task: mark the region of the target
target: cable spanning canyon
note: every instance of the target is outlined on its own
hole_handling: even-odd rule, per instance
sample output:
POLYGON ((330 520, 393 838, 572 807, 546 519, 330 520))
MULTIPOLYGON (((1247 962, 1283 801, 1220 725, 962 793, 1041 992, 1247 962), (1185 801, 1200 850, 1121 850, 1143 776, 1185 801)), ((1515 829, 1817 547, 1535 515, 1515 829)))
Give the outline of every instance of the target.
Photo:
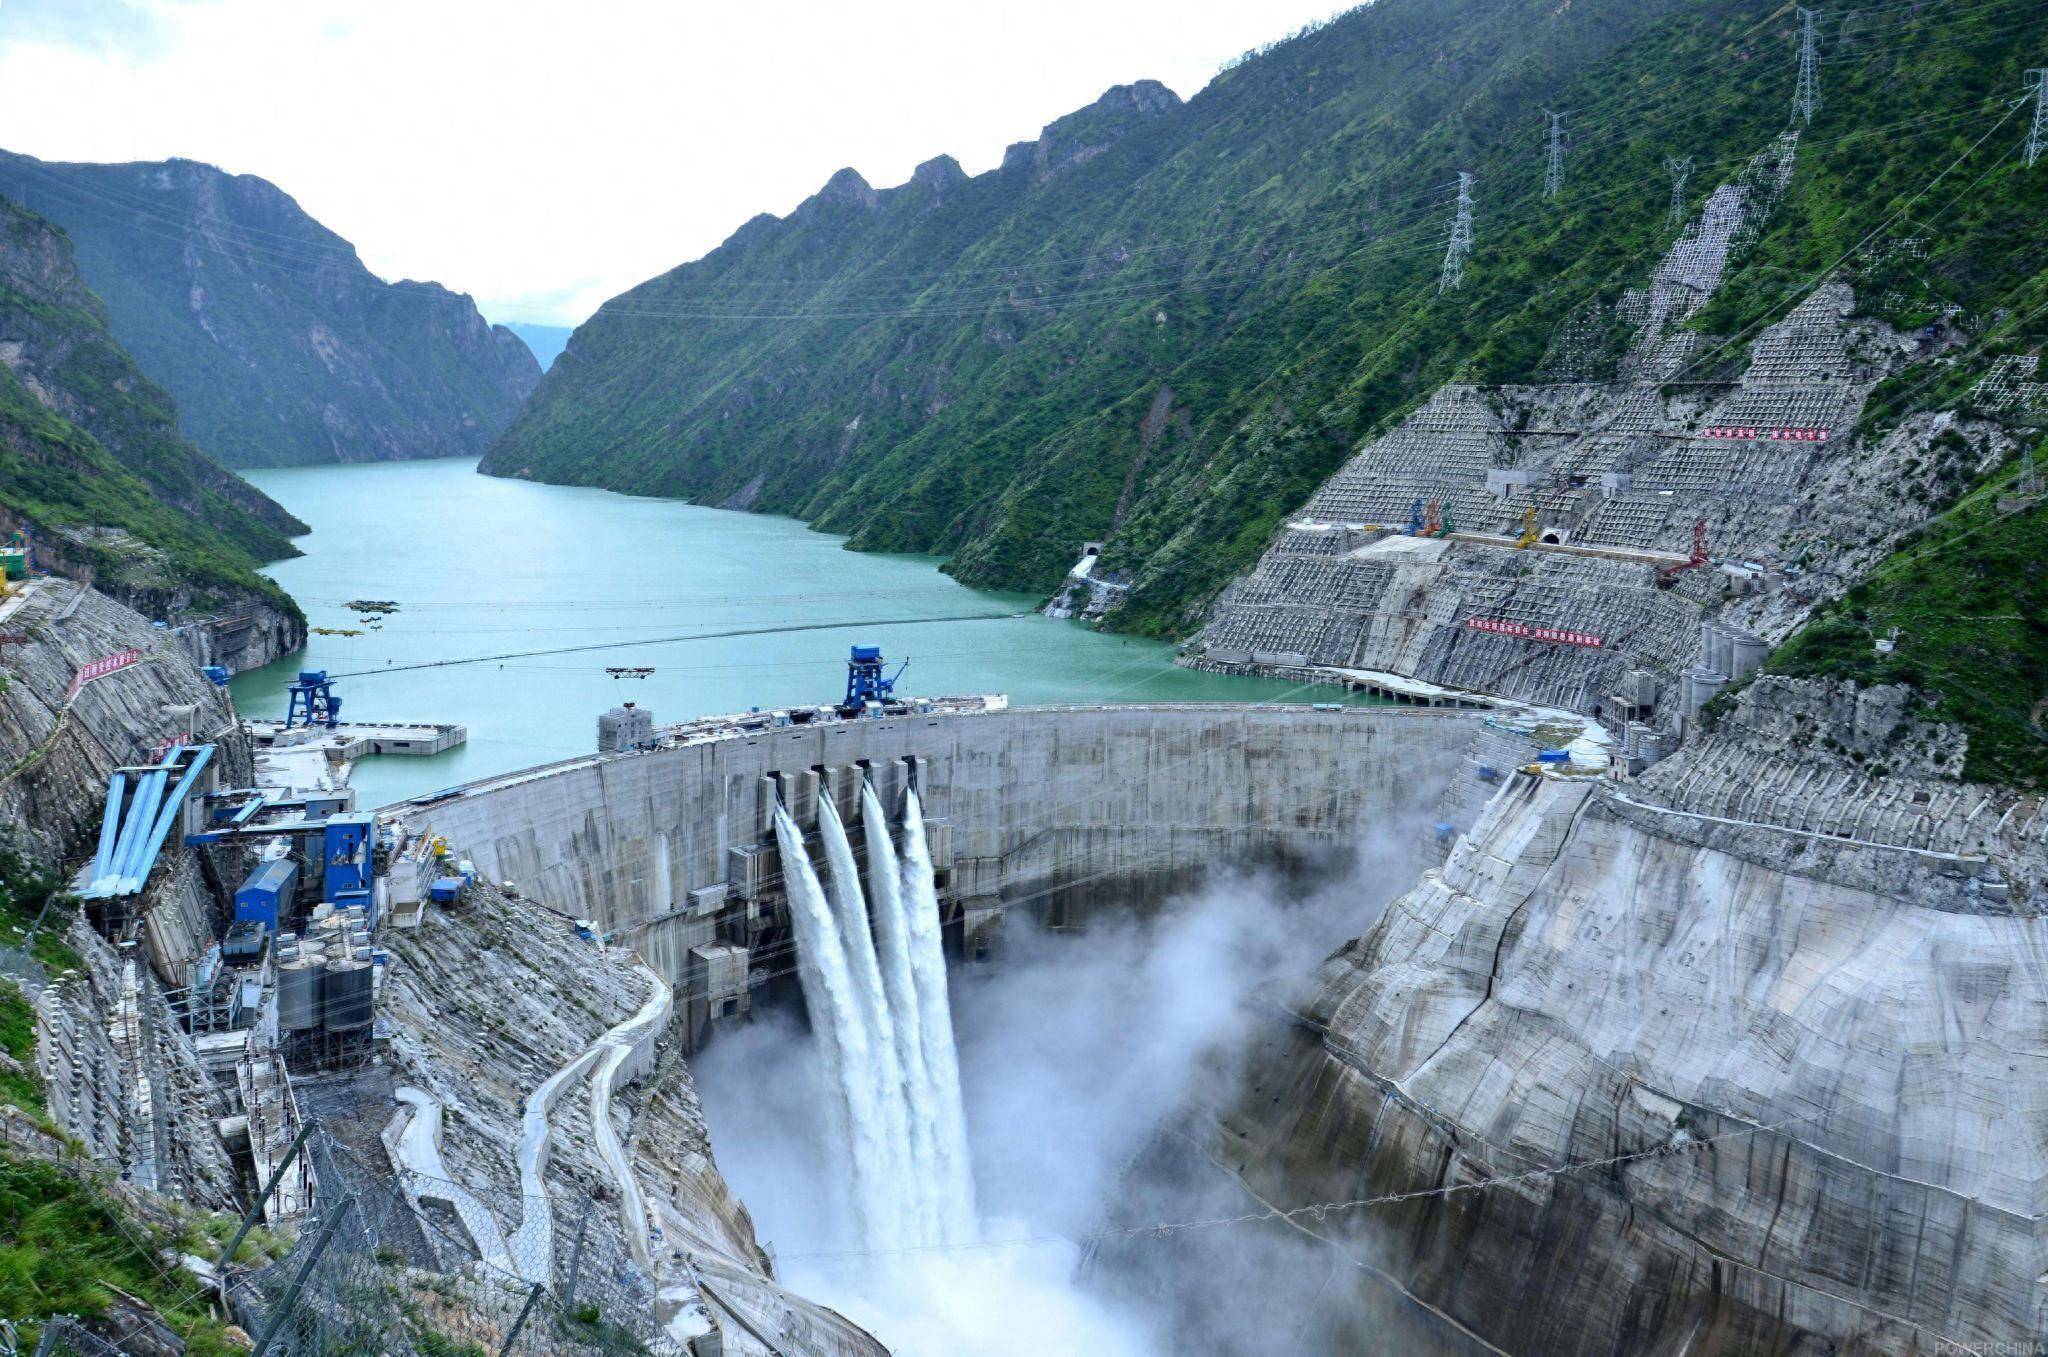
POLYGON ((784 806, 775 807, 775 832, 785 869, 801 986, 836 1100, 827 1109, 839 1181, 850 1185, 862 1239, 868 1247, 881 1250, 972 1242, 978 1231, 933 872, 917 792, 906 787, 905 848, 899 859, 878 794, 870 782, 861 791, 868 872, 865 894, 852 842, 829 794, 818 796, 818 820, 830 881, 829 893, 810 861, 801 831, 784 806))

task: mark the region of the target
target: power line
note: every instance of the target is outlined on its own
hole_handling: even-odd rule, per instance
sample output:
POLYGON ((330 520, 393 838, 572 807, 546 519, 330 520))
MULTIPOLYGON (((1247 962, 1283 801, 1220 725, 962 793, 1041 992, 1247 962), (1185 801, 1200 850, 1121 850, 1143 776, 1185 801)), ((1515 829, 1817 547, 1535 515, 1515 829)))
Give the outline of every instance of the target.
MULTIPOLYGON (((785 319, 831 320, 836 319, 880 319, 917 314, 937 316, 965 315, 999 299, 993 296, 985 296, 976 301, 968 301, 964 307, 944 309, 931 306, 931 296, 907 298, 904 308, 892 311, 877 309, 822 311, 816 308, 821 298, 814 295, 793 311, 755 311, 742 308, 720 311, 686 307, 672 310, 665 308, 658 299, 643 299, 630 305, 608 305, 603 310, 612 315, 672 315, 676 318, 748 320, 785 319)), ((1073 301, 1114 301, 1137 295, 1146 288, 1112 288, 1097 294, 1077 290, 1064 295, 1057 293, 1030 298, 1033 302, 1047 303, 1073 301)), ((1100 253, 1069 257, 1088 261, 1105 257, 1120 264, 1133 254, 1179 249, 1184 251, 1205 239, 1197 236, 1188 242, 1143 246, 1127 251, 1122 247, 1100 253)), ((877 274, 840 283, 827 283, 841 297, 847 296, 846 289, 882 280, 890 276, 877 274)), ((1015 278, 1021 272, 1020 266, 995 266, 987 269, 973 269, 966 272, 1000 274, 1015 278)), ((186 239, 186 228, 189 224, 158 217, 166 225, 178 227, 177 238, 186 243, 209 247, 211 242, 196 242, 186 239)), ((1313 231, 1289 232, 1282 230, 1264 239, 1304 238, 1320 233, 1313 231)), ((1184 255, 1180 260, 1160 260, 1154 265, 1139 264, 1139 268, 1184 266, 1190 262, 1184 255)), ((1204 285, 1181 279, 1160 285, 1175 291, 1204 285)), ((48 175, 49 170, 37 162, 20 162, 24 168, 48 175)), ((102 194, 111 198, 119 192, 102 185, 95 185, 102 194)), ((1228 287, 1232 280, 1222 279, 1207 283, 1208 287, 1228 287)), ((971 288, 955 289, 950 295, 964 299, 971 288)), ((762 286, 780 286, 773 279, 749 286, 749 290, 762 286)), ((1980 9, 1995 8, 2008 0, 1992 0, 1991 4, 1976 7, 1980 9)), ((237 228, 246 233, 261 230, 237 223, 237 228)), ((805 286, 805 280, 784 280, 790 286, 805 286)), ((71 183, 66 187, 80 193, 82 185, 71 183)), ((1858 11, 1857 16, 1867 13, 1879 13, 1884 7, 1869 11, 1858 11)), ((324 247, 316 245, 315 249, 340 249, 346 246, 324 247)), ((1237 233, 1243 235, 1260 235, 1257 230, 1237 233)), ((297 262, 310 262, 305 255, 300 254, 297 262)), ((1895 5, 1893 9, 1911 9, 1906 5, 1895 5)), ((737 289, 727 288, 726 295, 731 296, 737 289)), ((1225 239, 1229 236, 1216 236, 1207 239, 1225 239)), ((289 255, 289 251, 279 250, 280 255, 289 255)), ((913 279, 916 275, 896 275, 913 279)), ((1761 20, 1752 29, 1762 26, 1761 20)))
MULTIPOLYGON (((1738 1137, 1775 1133, 1827 1116, 1815 1111, 1768 1124, 1747 1125, 1709 1137, 1686 1137, 1636 1151, 1425 1188, 1368 1197, 1322 1201, 1286 1208, 1274 1207, 1231 1215, 1103 1228, 1076 1234, 1045 1234, 1003 1237, 964 1243, 919 1245, 879 1249, 826 1250, 780 1254, 783 1259, 823 1260, 959 1252, 1086 1242, 1142 1236, 1166 1237, 1179 1232, 1269 1221, 1293 1221, 1307 1216, 1320 1220, 1330 1214, 1429 1199, 1439 1199, 1625 1165, 1639 1161, 1687 1153, 1738 1137)), ((1343 1047, 1321 1023, 1309 1024, 1323 1029, 1326 1043, 1343 1047)))
MULTIPOLYGON (((1831 261, 1809 275, 1784 287, 1779 294, 1781 301, 1772 303, 1750 324, 1713 346, 1703 349, 1673 375, 1676 379, 1701 369, 1715 356, 1730 350, 1770 323, 1779 306, 1787 302, 1795 305, 1828 279, 1844 263, 1865 249, 1895 222, 1981 147, 2011 118, 2018 106, 2015 102, 1996 123, 1961 152, 1931 179, 1831 261)), ((1999 167, 1995 160, 1965 191, 1976 186, 1999 167)), ((1944 209, 1956 200, 1952 197, 1944 209)))
POLYGON ((2035 165, 2048 141, 2048 68, 2032 68, 2025 73, 2032 81, 2029 91, 2033 101, 2034 108, 2025 147, 2024 163, 2029 169, 2035 165))
MULTIPOLYGON (((88 186, 74 177, 60 177, 53 166, 26 158, 15 162, 19 168, 53 181, 75 196, 98 196, 110 201, 126 200, 131 210, 173 229, 162 234, 187 246, 227 253, 219 244, 190 236, 190 222, 154 213, 155 204, 112 184, 96 183, 88 186)), ((255 245, 258 253, 270 253, 280 261, 314 266, 341 256, 354 257, 354 248, 341 240, 331 245, 236 221, 232 226, 255 245)), ((871 311, 822 314, 807 309, 818 299, 814 296, 799 313, 755 312, 740 308, 728 314, 676 312, 677 318, 749 320, 886 318, 922 312, 936 315, 965 313, 928 310, 931 298, 911 298, 909 309, 893 312, 871 311)), ((2016 0, 1991 0, 1975 5, 1958 3, 1931 14, 1923 12, 1921 0, 1903 0, 1850 12, 1850 20, 1871 19, 1881 23, 1894 16, 1902 23, 1927 18, 1953 19, 1958 16, 2002 11, 2016 0)), ((1032 261, 1035 266, 1063 262, 1104 260, 1120 268, 1133 256, 1159 251, 1184 251, 1207 240, 1230 239, 1231 233, 1131 248, 1116 246, 1062 259, 1032 261)), ((614 315, 663 315, 657 300, 645 298, 630 307, 608 305, 603 309, 614 315)), ((989 274, 1018 278, 1022 265, 997 265, 963 270, 945 269, 943 274, 989 274)), ((826 286, 840 288, 865 285, 897 277, 916 280, 917 274, 874 274, 843 282, 827 281, 826 286)), ((811 288, 815 281, 794 278, 743 285, 749 291, 767 287, 811 288)), ((1818 12, 1803 10, 1802 53, 1813 39, 1818 12)), ((1818 108, 1817 69, 1810 73, 1812 101, 1805 116, 1818 108)), ((362 285, 404 291, 404 284, 388 284, 371 277, 362 285)), ((1281 231, 1265 239, 1297 238, 1314 233, 1281 231)), ((445 296, 438 287, 411 293, 430 299, 445 296)), ((1598 100, 1594 106, 1634 103, 1634 99, 1598 100)), ((1239 236, 1264 236, 1262 227, 1234 233, 1239 236)), ((1766 17, 1749 26, 1744 34, 1756 31, 1769 21, 1766 17)), ((1699 60, 1702 69, 1722 58, 1713 55, 1699 60)), ((1040 301, 1082 299, 1077 297, 1040 297, 1040 301)), ((740 290, 727 285, 722 294, 731 297, 740 290)), ((1160 261, 1160 265, 1190 262, 1184 257, 1177 261, 1160 261)), ((1124 294, 1112 293, 1102 299, 1111 301, 1124 294)))
POLYGON ((747 628, 501 653, 490 655, 436 660, 330 675, 332 679, 356 678, 542 656, 621 649, 642 646, 760 635, 890 626, 894 627, 983 620, 1013 620, 1035 615, 1035 610, 1010 613, 983 613, 917 618, 893 618, 794 623, 769 627, 747 628))
POLYGON ((1545 109, 1549 122, 1547 145, 1547 159, 1543 194, 1544 198, 1554 198, 1559 194, 1563 182, 1564 152, 1563 113, 1545 109))
POLYGON ((1683 222, 1685 214, 1685 185, 1693 166, 1693 157, 1666 156, 1665 166, 1672 179, 1667 224, 1675 228, 1683 222))

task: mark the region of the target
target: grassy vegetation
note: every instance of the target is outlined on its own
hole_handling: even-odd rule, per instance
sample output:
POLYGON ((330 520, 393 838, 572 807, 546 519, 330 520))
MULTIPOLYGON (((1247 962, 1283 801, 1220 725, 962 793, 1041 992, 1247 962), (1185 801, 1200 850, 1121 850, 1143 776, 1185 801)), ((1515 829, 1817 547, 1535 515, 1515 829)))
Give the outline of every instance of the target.
POLYGON ((18 1074, 12 1067, 0 1067, 0 1101, 39 1116, 46 1112, 45 1096, 40 1079, 35 1072, 35 1014, 27 996, 8 979, 0 976, 0 1050, 23 1068, 18 1074))
MULTIPOLYGON (((1791 7, 1755 0, 1384 0, 1233 67, 1184 107, 1139 118, 1114 101, 1064 119, 1010 171, 962 181, 939 173, 884 196, 826 194, 783 222, 753 222, 718 252, 639 287, 590 323, 486 462, 487 469, 718 502, 732 495, 850 534, 855 547, 949 553, 949 569, 969 582, 1049 590, 1084 539, 1108 538, 1105 562, 1136 581, 1118 626, 1179 635, 1361 439, 1387 427, 1446 380, 1520 381, 1541 373, 1550 335, 1567 316, 1604 317, 1668 245, 1666 155, 1693 155, 1692 208, 1787 125, 1797 43, 1791 7), (1476 247, 1459 291, 1440 299, 1435 286, 1456 171, 1477 174, 1476 247), (1544 107, 1570 109, 1566 190, 1541 198, 1544 107)), ((1969 326, 2024 299, 2044 271, 2043 176, 2018 171, 2024 68, 2048 36, 2048 13, 2001 7, 1870 4, 1826 12, 1822 111, 1802 133, 1797 172, 1784 201, 1705 322, 1741 339, 1838 266, 1876 311, 1919 324, 1959 305, 1969 326)), ((2031 320, 2009 342, 2038 342, 2031 320)))
POLYGON ((1821 612, 1770 659, 1767 669, 1796 676, 1842 678, 1866 684, 1905 683, 1930 696, 1930 718, 1961 724, 1969 734, 1966 777, 2048 790, 2048 555, 2048 500, 2000 510, 1999 500, 2012 494, 2014 468, 2009 467, 1930 524, 1838 602, 1821 612), (1878 639, 1894 639, 1890 654, 1877 653, 1878 639))
POLYGON ((47 529, 66 527, 117 527, 162 555, 162 560, 109 543, 62 543, 64 556, 83 561, 110 593, 192 585, 201 604, 251 592, 287 609, 294 607, 281 589, 256 572, 256 559, 209 524, 193 519, 162 502, 147 484, 123 467, 92 437, 39 402, 12 372, 0 370, 0 505, 47 529))
POLYGON ((149 1304, 185 1339, 190 1357, 220 1357, 239 1351, 206 1306, 204 1287, 166 1261, 194 1242, 187 1234, 139 1220, 100 1185, 53 1164, 0 1154, 0 1314, 31 1320, 63 1312, 88 1317, 104 1313, 116 1288, 149 1304))
POLYGON ((64 889, 63 877, 21 852, 11 826, 0 826, 0 943, 19 947, 29 927, 41 921, 29 950, 35 959, 55 973, 81 966, 80 956, 64 942, 64 935, 77 909, 77 900, 64 889))
MULTIPOLYGON (((30 954, 52 972, 76 968, 81 960, 62 938, 76 909, 76 900, 63 891, 61 878, 18 851, 11 827, 0 826, 0 944, 21 948, 30 927, 36 927, 35 937, 27 942, 30 954)), ((35 1066, 35 1013, 27 995, 8 978, 0 976, 0 1049, 21 1068, 0 1067, 0 1103, 9 1103, 45 1121, 46 1096, 35 1066)))
MULTIPOLYGON (((162 1218, 145 1218, 113 1196, 82 1161, 55 1164, 0 1149, 0 1316, 31 1321, 63 1312, 89 1318, 105 1311, 116 1289, 149 1304, 187 1341, 187 1352, 200 1357, 237 1352, 204 1300, 205 1289, 171 1262, 181 1251, 216 1257, 235 1224, 234 1219, 164 1203, 162 1218)), ((6 827, 0 827, 0 940, 18 948, 29 925, 41 917, 30 953, 54 973, 83 964, 62 938, 77 904, 58 877, 22 854, 6 827)), ((35 1070, 35 1014, 26 996, 11 980, 0 978, 0 1049, 23 1069, 0 1068, 0 1103, 14 1104, 51 1131, 43 1088, 35 1070)), ((244 1262, 282 1255, 289 1241, 259 1228, 244 1247, 244 1262)), ((24 1336, 34 1343, 33 1324, 24 1336)))

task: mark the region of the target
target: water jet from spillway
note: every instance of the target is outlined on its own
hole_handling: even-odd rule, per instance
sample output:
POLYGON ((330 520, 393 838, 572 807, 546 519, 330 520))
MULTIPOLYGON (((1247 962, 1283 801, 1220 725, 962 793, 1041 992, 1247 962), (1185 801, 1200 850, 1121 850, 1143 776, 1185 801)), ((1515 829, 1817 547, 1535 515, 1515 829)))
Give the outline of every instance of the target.
POLYGON ((828 793, 819 796, 819 828, 829 872, 830 892, 819 882, 799 830, 784 807, 776 808, 775 825, 797 947, 800 980, 828 1077, 838 1096, 832 1102, 832 1157, 843 1165, 865 1245, 883 1250, 970 1242, 978 1234, 933 877, 919 805, 911 792, 901 862, 874 789, 864 789, 863 818, 875 912, 872 926, 851 841, 828 793))
POLYGON ((933 1132, 945 1205, 942 1215, 948 1243, 970 1242, 980 1234, 960 1081, 959 1065, 948 991, 937 891, 925 833, 921 802, 914 786, 906 790, 905 848, 901 871, 901 898, 916 994, 922 1046, 933 1089, 933 1132))
POLYGON ((900 1245, 922 1242, 926 1233, 917 1202, 921 1186, 910 1142, 911 1110, 899 1055, 900 1048, 853 851, 831 796, 822 790, 818 797, 818 825, 828 865, 830 911, 835 918, 842 952, 856 1001, 855 1020, 863 1027, 866 1063, 848 1069, 849 1076, 866 1078, 871 1095, 867 1105, 879 1120, 871 1139, 880 1148, 881 1158, 870 1167, 880 1193, 863 1207, 864 1225, 871 1235, 891 1239, 900 1245))
POLYGON ((875 1106, 868 1038, 837 925, 826 896, 809 861, 801 833, 785 808, 777 805, 774 821, 787 887, 801 986, 835 1097, 828 1102, 827 1118, 834 1141, 841 1149, 855 1207, 866 1237, 872 1246, 889 1247, 895 1242, 881 1237, 887 1214, 874 1208, 886 1186, 874 1180, 885 1167, 886 1146, 880 1139, 882 1119, 875 1106))

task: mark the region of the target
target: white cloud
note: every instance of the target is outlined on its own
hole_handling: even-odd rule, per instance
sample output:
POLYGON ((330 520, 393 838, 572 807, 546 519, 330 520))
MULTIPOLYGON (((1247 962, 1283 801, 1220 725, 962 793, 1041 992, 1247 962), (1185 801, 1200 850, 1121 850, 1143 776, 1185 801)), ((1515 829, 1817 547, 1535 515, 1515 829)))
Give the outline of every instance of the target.
POLYGON ((387 277, 431 278, 476 295, 494 320, 576 321, 618 290, 703 253, 757 211, 786 212, 844 164, 881 186, 901 182, 921 160, 951 152, 971 174, 995 166, 1004 147, 1116 84, 1151 76, 1190 96, 1224 59, 1328 12, 1333 0, 1041 0, 1026 7, 975 0, 787 0, 773 5, 613 0, 575 5, 509 0, 340 0, 318 5, 256 0, 0 0, 0 119, 6 147, 50 159, 123 160, 184 156, 274 180, 387 277))

